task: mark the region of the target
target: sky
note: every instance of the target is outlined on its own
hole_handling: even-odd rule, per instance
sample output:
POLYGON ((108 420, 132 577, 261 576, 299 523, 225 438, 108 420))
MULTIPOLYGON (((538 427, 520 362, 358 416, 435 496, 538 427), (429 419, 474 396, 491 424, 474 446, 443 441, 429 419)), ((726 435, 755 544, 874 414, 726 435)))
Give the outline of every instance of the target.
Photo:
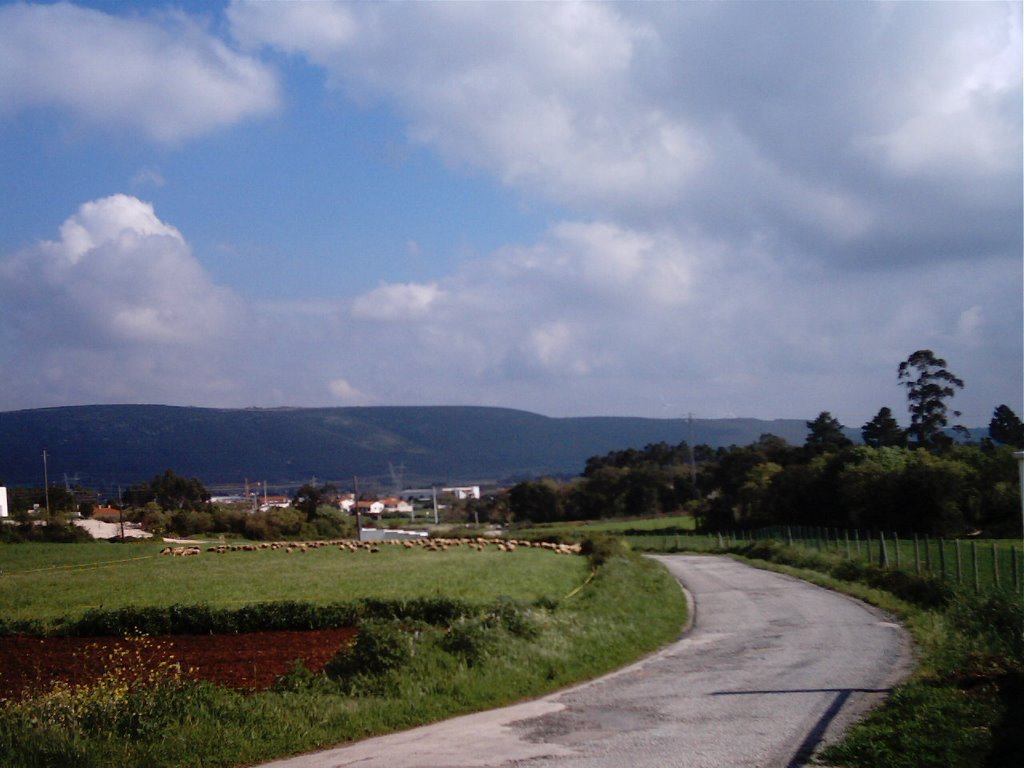
POLYGON ((951 402, 968 426, 986 425, 1000 403, 1024 415, 1022 5, 1018 2, 333 3, 233 2, 0 3, 0 410, 103 403, 155 403, 214 407, 480 405, 523 409, 551 416, 815 418, 822 410, 857 428, 885 406, 907 421, 897 366, 917 349, 932 349, 966 385, 951 402))

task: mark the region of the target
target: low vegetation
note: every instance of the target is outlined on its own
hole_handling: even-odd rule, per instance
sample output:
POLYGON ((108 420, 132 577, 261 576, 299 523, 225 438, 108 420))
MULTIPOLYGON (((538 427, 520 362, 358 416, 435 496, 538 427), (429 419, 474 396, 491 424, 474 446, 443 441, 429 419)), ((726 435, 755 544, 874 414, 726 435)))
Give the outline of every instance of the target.
MULTIPOLYGON (((84 688, 54 687, 0 708, 0 750, 7 766, 224 766, 245 764, 382 733, 535 696, 621 666, 677 637, 685 617, 685 605, 677 583, 660 565, 629 553, 616 540, 600 539, 587 544, 588 557, 563 557, 528 548, 492 555, 473 551, 419 552, 397 548, 375 554, 310 553, 305 559, 273 552, 149 560, 146 565, 235 568, 205 579, 223 607, 239 582, 247 582, 246 558, 264 556, 262 573, 275 580, 267 565, 272 555, 283 568, 328 572, 336 583, 348 572, 373 609, 357 617, 356 642, 339 650, 322 674, 312 674, 299 660, 270 692, 244 693, 188 679, 169 657, 157 668, 138 664, 131 653, 113 664, 109 675, 84 688), (406 605, 422 609, 387 613, 380 597, 399 590, 406 605), (434 567, 452 577, 442 583, 430 576, 434 567), (474 557, 487 566, 483 571, 466 571, 474 557), (346 570, 364 562, 373 576, 346 570), (389 575, 389 559, 403 563, 389 575), (378 592, 369 595, 368 578, 376 583, 378 592), (475 586, 457 583, 467 577, 477 580, 475 586), (448 593, 460 591, 474 598, 451 597, 448 593)), ((121 628, 132 621, 123 610, 121 628)), ((318 600, 318 611, 332 610, 318 600)), ((71 571, 66 582, 82 575, 71 571)))

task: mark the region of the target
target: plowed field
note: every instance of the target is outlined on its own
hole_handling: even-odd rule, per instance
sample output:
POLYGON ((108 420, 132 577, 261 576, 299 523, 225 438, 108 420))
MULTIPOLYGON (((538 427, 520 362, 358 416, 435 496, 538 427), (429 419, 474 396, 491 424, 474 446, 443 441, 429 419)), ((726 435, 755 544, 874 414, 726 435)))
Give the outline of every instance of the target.
POLYGON ((327 629, 329 630, 256 632, 236 635, 164 636, 132 641, 116 638, 44 638, 17 636, 0 638, 0 698, 20 698, 35 690, 43 690, 58 679, 76 685, 95 680, 114 665, 138 673, 154 668, 161 662, 177 662, 189 676, 238 689, 259 690, 267 688, 290 669, 295 659, 301 659, 309 670, 319 672, 343 644, 352 641, 355 629, 327 629))

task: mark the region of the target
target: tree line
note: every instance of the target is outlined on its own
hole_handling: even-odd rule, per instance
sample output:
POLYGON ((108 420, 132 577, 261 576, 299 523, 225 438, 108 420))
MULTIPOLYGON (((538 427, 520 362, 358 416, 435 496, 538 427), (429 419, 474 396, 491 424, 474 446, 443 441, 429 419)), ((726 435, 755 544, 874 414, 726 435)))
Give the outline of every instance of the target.
POLYGON ((891 530, 944 536, 983 530, 988 535, 1020 534, 1020 485, 1013 450, 1024 448, 1024 424, 1005 403, 994 410, 985 439, 972 441, 967 430, 949 420, 961 416, 948 403, 964 385, 931 350, 918 350, 898 366, 897 380, 906 393, 910 425, 903 429, 886 406, 860 428, 863 444, 855 444, 842 424, 826 410, 807 423, 808 433, 804 444, 796 447, 769 433, 750 445, 717 448, 660 443, 589 458, 581 475, 569 484, 548 479, 520 482, 508 494, 508 513, 517 521, 545 522, 674 513, 691 513, 706 531, 783 524, 891 530))

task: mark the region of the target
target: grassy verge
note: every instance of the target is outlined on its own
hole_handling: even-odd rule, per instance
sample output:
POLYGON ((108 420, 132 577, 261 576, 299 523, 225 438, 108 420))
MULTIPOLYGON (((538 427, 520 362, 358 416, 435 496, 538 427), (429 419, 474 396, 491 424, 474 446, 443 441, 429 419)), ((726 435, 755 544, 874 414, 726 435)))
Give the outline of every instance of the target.
MULTIPOLYGON (((108 677, 85 689, 54 688, 26 702, 0 707, 0 750, 7 768, 27 766, 230 766, 243 765, 392 731, 532 697, 611 670, 660 647, 678 636, 687 611, 678 585, 662 566, 637 556, 619 553, 606 543, 590 552, 590 563, 600 563, 592 579, 554 600, 549 589, 531 601, 504 598, 481 603, 478 610, 443 627, 412 620, 368 621, 362 625, 354 646, 340 650, 323 675, 312 675, 299 664, 272 692, 245 694, 183 679, 170 665, 155 669, 114 669, 108 677)), ((567 559, 547 554, 556 563, 567 559)))
POLYGON ((645 518, 632 517, 612 520, 574 521, 538 524, 516 529, 516 535, 526 538, 560 537, 566 539, 579 539, 597 533, 616 535, 638 532, 693 532, 696 527, 696 519, 688 515, 660 515, 655 517, 645 518))
POLYGON ((841 742, 824 750, 820 758, 826 765, 850 768, 991 768, 1018 764, 1024 747, 1019 723, 1024 712, 1024 605, 1014 593, 993 591, 981 595, 955 590, 940 579, 855 565, 841 556, 827 555, 771 543, 757 542, 727 549, 759 565, 793 575, 872 603, 898 616, 913 634, 918 652, 918 668, 913 676, 895 689, 885 703, 852 728, 841 742))

